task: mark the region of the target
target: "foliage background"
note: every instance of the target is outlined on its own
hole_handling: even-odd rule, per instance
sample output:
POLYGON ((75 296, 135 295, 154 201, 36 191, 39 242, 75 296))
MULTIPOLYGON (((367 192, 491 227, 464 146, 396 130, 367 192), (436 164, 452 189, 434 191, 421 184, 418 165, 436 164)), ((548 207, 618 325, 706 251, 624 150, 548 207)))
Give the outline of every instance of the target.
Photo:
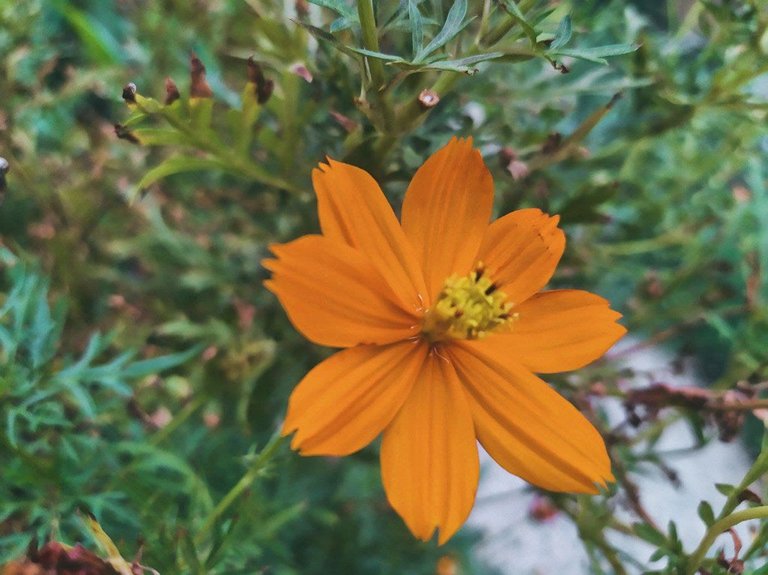
MULTIPOLYGON (((415 168, 453 135, 472 135, 495 174, 498 214, 529 205, 560 214, 570 243, 554 285, 589 289, 609 297, 636 338, 662 342, 681 356, 693 356, 713 391, 747 386, 759 402, 768 351, 768 201, 765 122, 768 105, 768 15, 760 2, 520 1, 518 19, 508 3, 468 2, 468 25, 435 52, 443 60, 466 56, 479 45, 489 57, 472 76, 411 63, 415 38, 434 39, 449 16, 450 1, 378 3, 380 51, 402 59, 392 64, 369 58, 369 70, 396 82, 381 100, 362 66, 360 27, 355 7, 344 3, 182 2, 32 0, 0 3, 0 154, 11 163, 0 209, 3 278, 0 311, 0 562, 22 555, 31 535, 73 542, 86 536, 76 510, 90 510, 129 558, 144 540, 142 562, 166 573, 433 573, 441 556, 456 557, 465 573, 491 573, 472 552, 480 535, 466 529, 443 548, 416 542, 387 505, 380 484, 375 446, 344 460, 300 458, 271 442, 292 386, 328 352, 302 341, 262 283, 266 245, 318 229, 309 173, 327 155, 360 165, 378 176, 396 207, 415 168), (163 102, 165 77, 175 79, 187 107, 190 53, 204 62, 214 99, 198 98, 198 118, 180 127, 156 110, 144 118, 120 98, 124 85, 134 81, 141 97, 163 102), (248 96, 247 57, 259 62, 275 91, 263 106, 248 96), (421 90, 434 87, 441 101, 428 112, 416 102, 421 90), (120 124, 146 145, 116 138, 114 124, 120 124)), ((610 434, 620 482, 613 492, 598 498, 554 498, 552 502, 577 521, 596 573, 639 570, 604 540, 605 529, 627 530, 657 546, 659 560, 642 567, 684 573, 691 560, 670 529, 656 526, 632 506, 631 477, 641 467, 663 463, 652 447, 670 419, 688 417, 703 443, 724 434, 724 422, 698 410, 650 412, 610 434), (635 510, 634 523, 617 526, 611 517, 617 505, 635 510)), ((556 383, 599 419, 597 390, 627 399, 626 374, 608 360, 556 383)), ((744 438, 759 450, 759 424, 744 438)), ((759 566, 760 544, 749 552, 759 566)))

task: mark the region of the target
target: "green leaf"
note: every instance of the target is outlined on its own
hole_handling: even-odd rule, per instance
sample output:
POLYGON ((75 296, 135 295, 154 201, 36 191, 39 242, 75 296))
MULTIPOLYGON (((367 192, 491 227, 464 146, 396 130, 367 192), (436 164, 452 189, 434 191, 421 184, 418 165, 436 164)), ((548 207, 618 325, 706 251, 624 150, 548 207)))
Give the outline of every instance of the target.
POLYGON ((419 51, 414 59, 414 63, 422 61, 431 54, 443 46, 458 34, 464 26, 463 21, 467 11, 467 0, 456 0, 452 6, 447 16, 444 26, 428 45, 419 51))
POLYGON ((667 554, 665 549, 658 549, 649 557, 649 561, 652 562, 657 561, 661 559, 667 554))
POLYGON ((566 15, 561 21, 553 39, 550 45, 550 49, 556 49, 565 46, 569 41, 572 35, 572 27, 570 15, 566 15))
POLYGON ((602 186, 586 187, 580 190, 563 205, 558 211, 563 222, 571 223, 592 223, 599 222, 602 217, 599 211, 599 207, 617 195, 619 189, 617 185, 612 184, 602 186))
POLYGON ((351 28, 351 21, 347 18, 342 17, 337 19, 332 22, 329 29, 331 33, 342 31, 351 28))
POLYGON ((313 4, 332 10, 344 18, 349 19, 356 20, 357 16, 356 12, 343 0, 308 0, 313 4))
POLYGON ((162 162, 150 170, 144 175, 136 186, 137 192, 141 192, 157 181, 170 175, 194 171, 209 170, 211 169, 220 170, 228 167, 219 160, 210 158, 204 158, 184 156, 174 156, 162 162))
POLYGON ((526 18, 514 0, 504 0, 501 5, 507 13, 521 25, 526 36, 534 46, 537 42, 537 35, 535 30, 531 23, 526 18))
POLYGON ((362 48, 358 48, 350 47, 349 49, 354 52, 365 56, 382 60, 389 62, 403 63, 405 64, 409 63, 407 61, 398 56, 393 55, 374 51, 362 48))
POLYGON ((190 98, 189 102, 190 120, 194 130, 199 131, 207 130, 210 126, 212 121, 213 105, 213 98, 190 98))
POLYGON ((196 346, 191 349, 186 351, 133 362, 122 370, 122 375, 126 378, 139 378, 158 373, 167 369, 181 365, 196 355, 201 351, 202 346, 196 346))
POLYGON ((494 52, 492 53, 482 54, 470 56, 464 58, 453 60, 447 60, 434 62, 419 67, 420 69, 429 70, 446 70, 473 74, 478 70, 473 65, 482 62, 498 59, 506 56, 505 52, 494 52))
POLYGON ((102 22, 77 8, 73 3, 60 0, 51 0, 50 5, 65 18, 75 31, 87 53, 96 63, 106 66, 123 62, 125 51, 109 29, 102 22))
POLYGON ((666 544, 667 540, 664 534, 660 532, 652 526, 646 523, 637 523, 633 525, 633 529, 637 536, 650 543, 657 546, 662 546, 666 544))
POLYGON ((350 56, 356 57, 355 50, 343 43, 330 33, 322 29, 303 22, 296 22, 306 30, 314 37, 318 40, 326 42, 332 45, 336 49, 350 56))
POLYGON ((169 128, 146 128, 133 131, 133 135, 137 137, 142 145, 153 146, 164 146, 168 145, 189 146, 194 146, 187 136, 177 130, 169 128))
POLYGON ((701 501, 698 507, 698 514, 707 527, 709 527, 715 522, 715 518, 714 513, 710 504, 706 501, 701 501))
POLYGON ((423 19, 416 0, 408 0, 408 7, 409 19, 411 27, 412 47, 414 58, 423 49, 423 19))
POLYGON ((574 49, 568 49, 562 48, 554 50, 550 50, 546 53, 552 57, 558 57, 567 56, 605 65, 609 63, 604 59, 607 57, 622 55, 636 51, 640 45, 632 44, 616 44, 592 48, 574 49))

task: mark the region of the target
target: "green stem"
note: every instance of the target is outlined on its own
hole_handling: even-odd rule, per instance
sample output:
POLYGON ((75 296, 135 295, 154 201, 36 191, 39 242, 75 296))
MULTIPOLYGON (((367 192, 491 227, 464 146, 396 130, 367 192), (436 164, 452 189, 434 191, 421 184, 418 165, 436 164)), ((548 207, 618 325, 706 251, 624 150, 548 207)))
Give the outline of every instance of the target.
MULTIPOLYGON (((386 93, 385 94, 386 80, 383 61, 374 58, 365 58, 370 74, 370 85, 375 106, 372 120, 380 132, 385 133, 389 132, 394 120, 393 111, 386 93)), ((376 52, 380 51, 379 45, 378 32, 372 0, 357 0, 357 7, 361 28, 363 45, 368 50, 376 52)), ((367 86, 365 80, 363 86, 367 86)))
POLYGON ((258 477, 262 475, 276 452, 285 439, 277 431, 254 460, 244 475, 235 485, 218 503, 208 516, 200 529, 195 536, 195 542, 199 544, 212 529, 216 523, 221 517, 232 505, 251 485, 258 477))
MULTIPOLYGON (((408 102, 398 111, 395 122, 396 133, 403 134, 412 130, 429 114, 430 108, 424 108, 415 97, 408 102)), ((454 87, 458 80, 464 76, 462 73, 446 71, 440 74, 431 89, 441 98, 454 87)))
POLYGON ((293 192, 298 191, 296 187, 283 180, 264 173, 256 167, 225 149, 218 138, 212 138, 209 133, 202 134, 178 118, 172 113, 165 110, 154 111, 146 108, 137 102, 136 105, 139 110, 148 115, 159 115, 175 129, 184 134, 195 147, 210 154, 232 169, 247 178, 259 183, 293 192))
MULTIPOLYGON (((376 25, 373 4, 372 0, 357 0, 357 7, 361 28, 363 45, 367 50, 379 52, 378 30, 376 25)), ((376 92, 384 85, 384 70, 382 61, 374 58, 367 58, 373 88, 376 92)))
POLYGON ((161 443, 177 429, 205 403, 207 399, 201 395, 196 395, 193 399, 182 408, 171 420, 167 425, 161 428, 150 438, 149 443, 152 445, 157 445, 161 443))
POLYGON ((760 506, 736 512, 713 523, 707 531, 704 537, 694 552, 690 555, 686 566, 685 575, 695 575, 699 566, 704 559, 707 552, 713 544, 718 536, 732 527, 742 522, 754 519, 768 518, 768 506, 760 506))

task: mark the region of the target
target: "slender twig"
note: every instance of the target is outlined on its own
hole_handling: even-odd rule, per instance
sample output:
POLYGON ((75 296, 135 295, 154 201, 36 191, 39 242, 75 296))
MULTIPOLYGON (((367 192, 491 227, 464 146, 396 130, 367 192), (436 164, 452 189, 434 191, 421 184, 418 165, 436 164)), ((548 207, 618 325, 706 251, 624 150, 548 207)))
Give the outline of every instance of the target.
POLYGON ((200 529, 195 536, 195 542, 201 543, 214 526, 219 519, 229 508, 251 485, 257 478, 263 474, 266 468, 282 443, 284 439, 277 431, 254 460, 244 475, 235 485, 218 503, 208 516, 200 529))
POLYGON ((713 523, 709 528, 698 546, 687 561, 685 575, 694 575, 702 562, 707 552, 713 544, 717 537, 732 527, 742 522, 754 519, 761 519, 768 518, 768 506, 761 506, 735 512, 713 523))

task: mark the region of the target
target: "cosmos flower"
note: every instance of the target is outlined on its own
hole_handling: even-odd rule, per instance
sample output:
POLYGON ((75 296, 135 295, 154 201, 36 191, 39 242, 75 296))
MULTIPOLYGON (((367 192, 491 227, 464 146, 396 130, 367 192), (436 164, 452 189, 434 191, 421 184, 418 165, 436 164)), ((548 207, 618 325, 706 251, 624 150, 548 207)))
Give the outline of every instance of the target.
POLYGON ((265 284, 277 296, 294 326, 308 339, 320 345, 344 348, 312 369, 292 392, 282 434, 294 433, 291 446, 303 455, 344 456, 360 450, 383 433, 380 458, 386 497, 416 537, 428 541, 439 528, 439 544, 445 542, 462 526, 474 504, 479 472, 477 440, 497 463, 511 473, 547 490, 592 494, 613 479, 604 442, 589 420, 534 373, 554 373, 579 368, 599 358, 626 330, 615 321, 620 317, 603 298, 581 290, 540 291, 550 279, 565 248, 565 234, 557 227, 558 219, 535 209, 517 210, 490 223, 493 199, 493 179, 470 140, 452 140, 423 164, 407 188, 400 223, 373 177, 359 168, 331 160, 312 172, 322 234, 305 236, 286 244, 270 246, 275 258, 263 262, 273 275, 265 284))

